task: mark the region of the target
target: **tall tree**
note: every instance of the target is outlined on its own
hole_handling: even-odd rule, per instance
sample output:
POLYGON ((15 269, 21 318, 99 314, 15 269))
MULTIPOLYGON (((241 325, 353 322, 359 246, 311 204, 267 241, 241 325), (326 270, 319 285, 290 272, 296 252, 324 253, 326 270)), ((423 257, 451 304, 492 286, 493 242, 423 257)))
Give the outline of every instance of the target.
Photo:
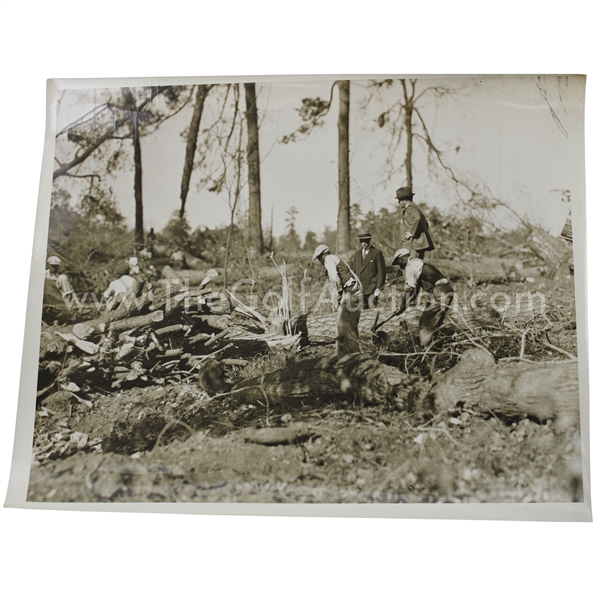
POLYGON ((212 86, 208 85, 198 85, 197 88, 194 108, 191 121, 187 135, 186 150, 181 186, 180 201, 181 199, 180 218, 184 217, 186 203, 189 190, 189 186, 194 164, 194 157, 197 146, 199 129, 205 101, 207 94, 212 86))
MULTIPOLYGON (((380 112, 376 120, 378 126, 388 132, 387 146, 388 152, 384 167, 384 176, 387 181, 395 180, 396 185, 404 184, 414 188, 414 175, 413 171, 414 155, 418 146, 424 149, 430 174, 434 176, 439 174, 438 169, 450 178, 461 190, 466 190, 469 196, 473 193, 473 187, 457 175, 446 159, 446 152, 434 141, 421 109, 432 99, 436 101, 458 94, 464 86, 456 87, 434 85, 418 90, 418 79, 405 79, 393 80, 389 79, 381 81, 370 81, 370 93, 361 106, 365 109, 375 98, 386 105, 386 109, 380 112), (403 182, 397 179, 402 174, 404 174, 403 182), (395 93, 398 83, 401 90, 395 93), (392 98, 391 104, 388 98, 392 98)), ((451 147, 451 151, 458 152, 459 148, 451 147)))
POLYGON ((351 247, 350 230, 350 188, 349 165, 349 126, 350 104, 350 80, 337 81, 339 92, 338 141, 338 182, 339 188, 337 230, 337 251, 342 252, 348 251, 351 247))
POLYGON ((350 99, 350 80, 340 80, 333 83, 329 100, 325 101, 320 98, 304 98, 298 112, 304 124, 291 134, 283 136, 282 143, 287 143, 305 138, 311 133, 314 128, 323 124, 323 119, 328 113, 332 104, 333 93, 336 86, 339 90, 338 141, 338 210, 336 248, 339 252, 348 251, 351 246, 350 201, 350 177, 349 154, 350 140, 349 135, 350 99))
POLYGON ((406 145, 406 157, 405 161, 406 175, 406 184, 411 188, 413 184, 412 165, 413 141, 413 133, 412 120, 414 109, 415 81, 411 82, 411 92, 408 92, 405 79, 400 79, 403 91, 404 102, 403 106, 405 114, 404 118, 407 142, 406 145))
POLYGON ((86 179, 90 181, 90 189, 84 194, 75 194, 83 199, 94 196, 109 202, 112 194, 110 187, 104 183, 104 179, 122 168, 132 154, 134 174, 135 226, 135 243, 138 248, 144 245, 143 213, 142 159, 141 136, 153 133, 160 125, 180 111, 191 100, 191 93, 187 95, 183 87, 162 87, 132 88, 124 87, 117 90, 91 90, 94 94, 89 100, 95 107, 87 114, 73 122, 57 134, 55 160, 58 165, 53 174, 54 181, 68 179, 72 181, 86 179), (127 148, 128 140, 132 142, 132 153, 127 148))
POLYGON ((263 252, 264 246, 261 218, 261 197, 260 174, 259 131, 255 83, 244 83, 245 92, 247 133, 247 152, 249 195, 248 228, 249 247, 256 252, 263 252))
POLYGON ((140 114, 131 90, 127 86, 122 90, 125 101, 125 106, 129 113, 131 134, 134 151, 134 188, 135 210, 135 223, 134 232, 135 244, 138 249, 142 248, 144 243, 143 195, 142 182, 142 162, 141 145, 139 125, 140 114))
MULTIPOLYGON (((81 173, 78 167, 95 162, 90 158, 96 158, 93 173, 97 176, 97 171, 109 170, 115 166, 114 154, 120 150, 110 142, 124 139, 118 133, 131 122, 130 112, 123 104, 122 93, 115 96, 113 90, 90 90, 95 94, 88 102, 97 104, 89 113, 71 123, 56 135, 57 151, 55 155, 56 168, 53 173, 53 180, 66 176, 76 177, 89 176, 81 173), (104 96, 103 100, 98 103, 96 96, 104 96)), ((182 110, 191 99, 191 93, 187 96, 183 93, 185 88, 173 86, 134 89, 131 93, 138 97, 136 110, 142 118, 137 120, 144 135, 152 133, 164 122, 182 110), (164 100, 164 107, 159 107, 156 100, 161 96, 164 100)))

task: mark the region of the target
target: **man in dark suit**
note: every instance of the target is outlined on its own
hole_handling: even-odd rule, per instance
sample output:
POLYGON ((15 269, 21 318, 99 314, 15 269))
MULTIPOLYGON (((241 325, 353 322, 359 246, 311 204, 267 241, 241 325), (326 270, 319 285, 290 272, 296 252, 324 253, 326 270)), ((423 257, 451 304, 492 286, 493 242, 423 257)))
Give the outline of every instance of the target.
POLYGON ((419 207, 412 202, 413 195, 411 187, 401 187, 396 192, 396 197, 399 203, 401 238, 402 247, 410 250, 410 255, 423 259, 426 251, 431 251, 435 249, 433 242, 428 230, 428 223, 424 215, 419 207))
POLYGON ((363 290, 364 304, 364 308, 372 308, 376 307, 386 279, 386 267, 384 257, 380 250, 371 245, 372 235, 367 230, 359 234, 359 239, 361 247, 354 255, 353 260, 353 269, 360 281, 363 290))

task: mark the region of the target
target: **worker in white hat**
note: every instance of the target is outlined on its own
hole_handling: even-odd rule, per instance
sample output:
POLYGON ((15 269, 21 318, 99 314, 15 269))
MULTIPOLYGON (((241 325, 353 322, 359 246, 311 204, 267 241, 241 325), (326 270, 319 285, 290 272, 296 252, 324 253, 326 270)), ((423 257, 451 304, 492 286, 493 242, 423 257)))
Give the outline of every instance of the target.
POLYGON ((321 244, 315 250, 313 259, 318 261, 325 267, 328 278, 336 294, 337 314, 337 354, 356 353, 360 351, 359 343, 358 326, 362 304, 362 287, 358 278, 351 268, 348 263, 331 253, 327 245, 321 244))
POLYGON ((442 324, 453 299, 454 291, 447 278, 433 265, 419 258, 410 256, 410 250, 406 248, 400 248, 395 253, 392 264, 400 267, 405 273, 405 290, 398 309, 394 314, 394 317, 404 312, 423 290, 426 298, 424 310, 419 322, 419 334, 421 345, 425 347, 430 345, 435 332, 442 324))
POLYGON ((47 260, 48 267, 45 272, 45 278, 49 280, 54 281, 63 298, 64 299, 69 298, 73 293, 73 289, 66 274, 60 272, 62 261, 58 256, 52 255, 47 260))

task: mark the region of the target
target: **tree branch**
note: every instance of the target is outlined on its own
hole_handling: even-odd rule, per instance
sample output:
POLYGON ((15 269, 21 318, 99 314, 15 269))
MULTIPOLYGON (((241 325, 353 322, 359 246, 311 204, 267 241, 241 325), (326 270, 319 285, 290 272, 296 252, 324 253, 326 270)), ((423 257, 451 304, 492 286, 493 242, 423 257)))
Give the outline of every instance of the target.
MULTIPOLYGON (((67 174, 69 170, 85 161, 86 159, 108 140, 114 137, 114 133, 124 125, 130 121, 130 117, 128 115, 115 122, 113 128, 108 130, 102 135, 91 145, 80 154, 77 153, 73 159, 69 162, 64 164, 53 172, 53 181, 59 177, 67 174)), ((138 113, 154 99, 155 95, 149 97, 136 107, 138 113)), ((168 88, 160 88, 157 95, 164 92, 168 88)))

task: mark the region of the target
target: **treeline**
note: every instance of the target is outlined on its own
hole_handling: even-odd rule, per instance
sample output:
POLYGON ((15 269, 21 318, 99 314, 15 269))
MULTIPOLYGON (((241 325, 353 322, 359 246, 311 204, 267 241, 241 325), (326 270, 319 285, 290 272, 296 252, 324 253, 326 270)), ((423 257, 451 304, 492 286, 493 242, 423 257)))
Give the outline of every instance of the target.
MULTIPOLYGON (((61 191, 54 194, 50 214, 49 241, 48 253, 60 255, 75 290, 103 290, 113 279, 127 273, 127 259, 139 250, 135 231, 129 228, 110 195, 87 195, 79 203, 73 204, 67 192, 61 191)), ((239 223, 212 228, 202 226, 192 229, 186 218, 175 212, 164 228, 149 235, 149 231, 144 231, 144 244, 152 253, 151 261, 158 274, 164 265, 172 263, 171 258, 175 252, 185 252, 205 262, 206 266, 230 270, 237 274, 250 273, 252 268, 266 260, 266 256, 257 257, 249 252, 248 231, 243 218, 239 223)), ((494 231, 487 231, 483 222, 475 216, 452 209, 444 211, 421 204, 428 218, 436 245, 435 256, 444 258, 455 259, 480 255, 499 255, 506 247, 517 244, 526 233, 516 230, 499 235, 494 231)), ((266 231, 264 243, 267 250, 290 262, 307 259, 318 244, 326 243, 335 251, 337 232, 328 226, 321 232, 308 231, 302 237, 295 228, 296 209, 292 208, 287 214, 287 227, 283 235, 275 236, 271 230, 266 231)), ((351 214, 351 235, 356 248, 358 232, 367 228, 373 235, 375 244, 389 256, 401 245, 398 208, 382 208, 377 212, 361 213, 359 205, 353 204, 351 214)))

